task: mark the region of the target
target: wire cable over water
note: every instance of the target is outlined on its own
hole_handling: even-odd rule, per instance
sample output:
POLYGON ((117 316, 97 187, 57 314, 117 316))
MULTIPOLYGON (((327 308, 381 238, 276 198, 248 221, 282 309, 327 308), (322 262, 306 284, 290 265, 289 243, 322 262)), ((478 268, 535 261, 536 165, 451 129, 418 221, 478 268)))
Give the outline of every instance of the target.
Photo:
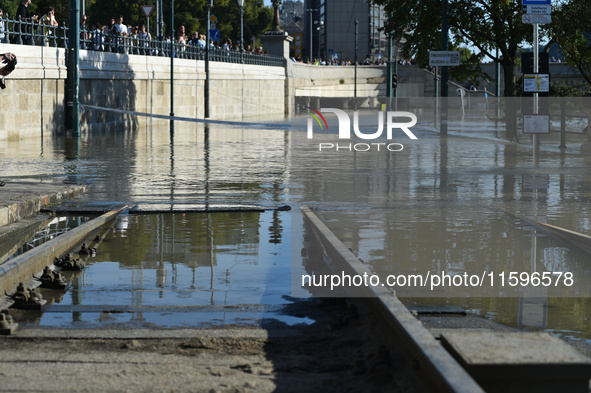
POLYGON ((166 120, 189 122, 207 124, 228 125, 226 126, 242 127, 272 129, 281 129, 286 130, 291 128, 290 124, 272 123, 250 122, 227 121, 223 120, 216 120, 204 119, 185 117, 164 115, 118 109, 101 107, 92 105, 81 105, 82 111, 87 109, 103 111, 107 111, 130 115, 147 117, 166 120))

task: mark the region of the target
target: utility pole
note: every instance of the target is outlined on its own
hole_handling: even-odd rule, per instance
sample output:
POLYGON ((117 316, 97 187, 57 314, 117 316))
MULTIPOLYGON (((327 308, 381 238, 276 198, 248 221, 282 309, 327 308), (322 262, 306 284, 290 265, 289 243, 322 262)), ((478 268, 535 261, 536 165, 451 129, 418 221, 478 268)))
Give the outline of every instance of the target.
MULTIPOLYGON (((170 30, 171 34, 170 51, 170 79, 171 77, 170 83, 171 87, 170 88, 170 114, 171 118, 174 117, 174 57, 175 53, 174 30, 174 0, 171 0, 171 25, 170 30)), ((174 130, 174 120, 171 119, 170 124, 170 129, 172 133, 174 130)))
POLYGON ((210 115, 210 85, 210 73, 209 69, 210 55, 210 44, 211 12, 211 8, 213 4, 213 0, 206 0, 207 14, 207 28, 206 49, 205 68, 206 78, 204 88, 205 86, 204 99, 204 117, 209 119, 210 115))
POLYGON ((355 109, 357 109, 357 73, 358 51, 358 37, 359 33, 358 28, 359 22, 356 18, 355 23, 355 52, 354 63, 355 61, 354 68, 355 66, 354 71, 355 76, 354 81, 354 93, 355 105, 355 109))
POLYGON ((69 21, 70 25, 68 41, 68 57, 66 99, 66 128, 71 130, 73 136, 80 137, 80 122, 79 115, 80 111, 79 98, 79 57, 80 35, 80 0, 70 0, 70 14, 69 21))
MULTIPOLYGON (((441 117, 440 134, 443 136, 447 135, 448 129, 448 75, 449 67, 443 65, 441 75, 441 94, 442 100, 441 117)), ((442 25, 441 48, 442 51, 448 51, 448 41, 449 19, 448 11, 449 7, 448 0, 443 0, 442 9, 442 25)))

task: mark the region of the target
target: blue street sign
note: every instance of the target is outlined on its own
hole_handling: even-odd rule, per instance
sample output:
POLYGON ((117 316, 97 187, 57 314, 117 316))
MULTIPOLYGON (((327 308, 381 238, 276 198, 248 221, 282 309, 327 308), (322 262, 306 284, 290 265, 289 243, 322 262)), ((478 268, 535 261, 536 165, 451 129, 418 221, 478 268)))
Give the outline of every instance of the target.
POLYGON ((551 0, 523 0, 523 5, 551 5, 551 0))
POLYGON ((381 53, 377 55, 377 57, 380 61, 382 58, 382 54, 381 53))
POLYGON ((219 42, 220 38, 220 31, 217 29, 210 29, 210 39, 213 40, 214 44, 216 42, 219 42))
POLYGON ((332 48, 329 48, 328 51, 329 56, 332 56, 334 52, 332 48))

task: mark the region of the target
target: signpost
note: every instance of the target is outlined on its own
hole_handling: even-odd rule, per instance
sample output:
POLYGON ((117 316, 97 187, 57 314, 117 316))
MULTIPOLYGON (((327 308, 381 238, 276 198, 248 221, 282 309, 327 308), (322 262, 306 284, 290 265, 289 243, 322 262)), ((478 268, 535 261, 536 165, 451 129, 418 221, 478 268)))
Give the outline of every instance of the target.
POLYGON ((150 32, 150 20, 149 18, 155 7, 154 5, 142 5, 141 8, 143 12, 147 19, 147 32, 150 32))
POLYGON ((551 5, 523 5, 523 14, 527 14, 550 15, 551 13, 551 5))
POLYGON ((429 66, 460 66, 460 55, 459 51, 429 51, 429 66))
POLYGON ((550 74, 524 74, 523 79, 524 83, 523 90, 526 93, 532 93, 549 92, 550 86, 550 74))
POLYGON ((522 22, 526 24, 550 24, 551 22, 551 15, 539 14, 523 14, 522 17, 522 22))
MULTIPOLYGON (((524 13, 522 16, 522 23, 533 24, 533 74, 524 74, 524 91, 529 91, 533 92, 533 116, 530 117, 524 116, 524 132, 528 131, 530 133, 535 129, 543 129, 546 134, 546 127, 542 127, 541 123, 549 121, 546 119, 541 119, 538 115, 538 93, 544 91, 549 91, 549 74, 538 74, 539 70, 539 24, 547 24, 551 23, 551 0, 523 0, 524 13)), ((532 141, 534 162, 537 160, 539 145, 539 139, 538 132, 533 131, 532 141)))

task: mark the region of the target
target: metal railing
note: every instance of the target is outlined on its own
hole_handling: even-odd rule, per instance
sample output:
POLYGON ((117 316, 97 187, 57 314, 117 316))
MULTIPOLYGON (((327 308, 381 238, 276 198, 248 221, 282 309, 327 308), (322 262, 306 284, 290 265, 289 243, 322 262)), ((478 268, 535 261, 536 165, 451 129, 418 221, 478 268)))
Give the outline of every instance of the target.
MULTIPOLYGON (((80 49, 130 55, 170 57, 171 42, 163 39, 147 39, 139 35, 133 36, 123 36, 119 34, 105 33, 100 30, 94 30, 80 29, 80 49)), ((58 26, 50 26, 36 22, 9 19, 10 18, 0 18, 0 42, 22 45, 30 45, 67 48, 69 29, 65 24, 58 26)), ((264 55, 210 47, 210 61, 268 66, 285 67, 285 60, 280 56, 262 54, 264 55)), ((198 60, 206 60, 206 49, 194 45, 174 43, 175 58, 198 60)))

